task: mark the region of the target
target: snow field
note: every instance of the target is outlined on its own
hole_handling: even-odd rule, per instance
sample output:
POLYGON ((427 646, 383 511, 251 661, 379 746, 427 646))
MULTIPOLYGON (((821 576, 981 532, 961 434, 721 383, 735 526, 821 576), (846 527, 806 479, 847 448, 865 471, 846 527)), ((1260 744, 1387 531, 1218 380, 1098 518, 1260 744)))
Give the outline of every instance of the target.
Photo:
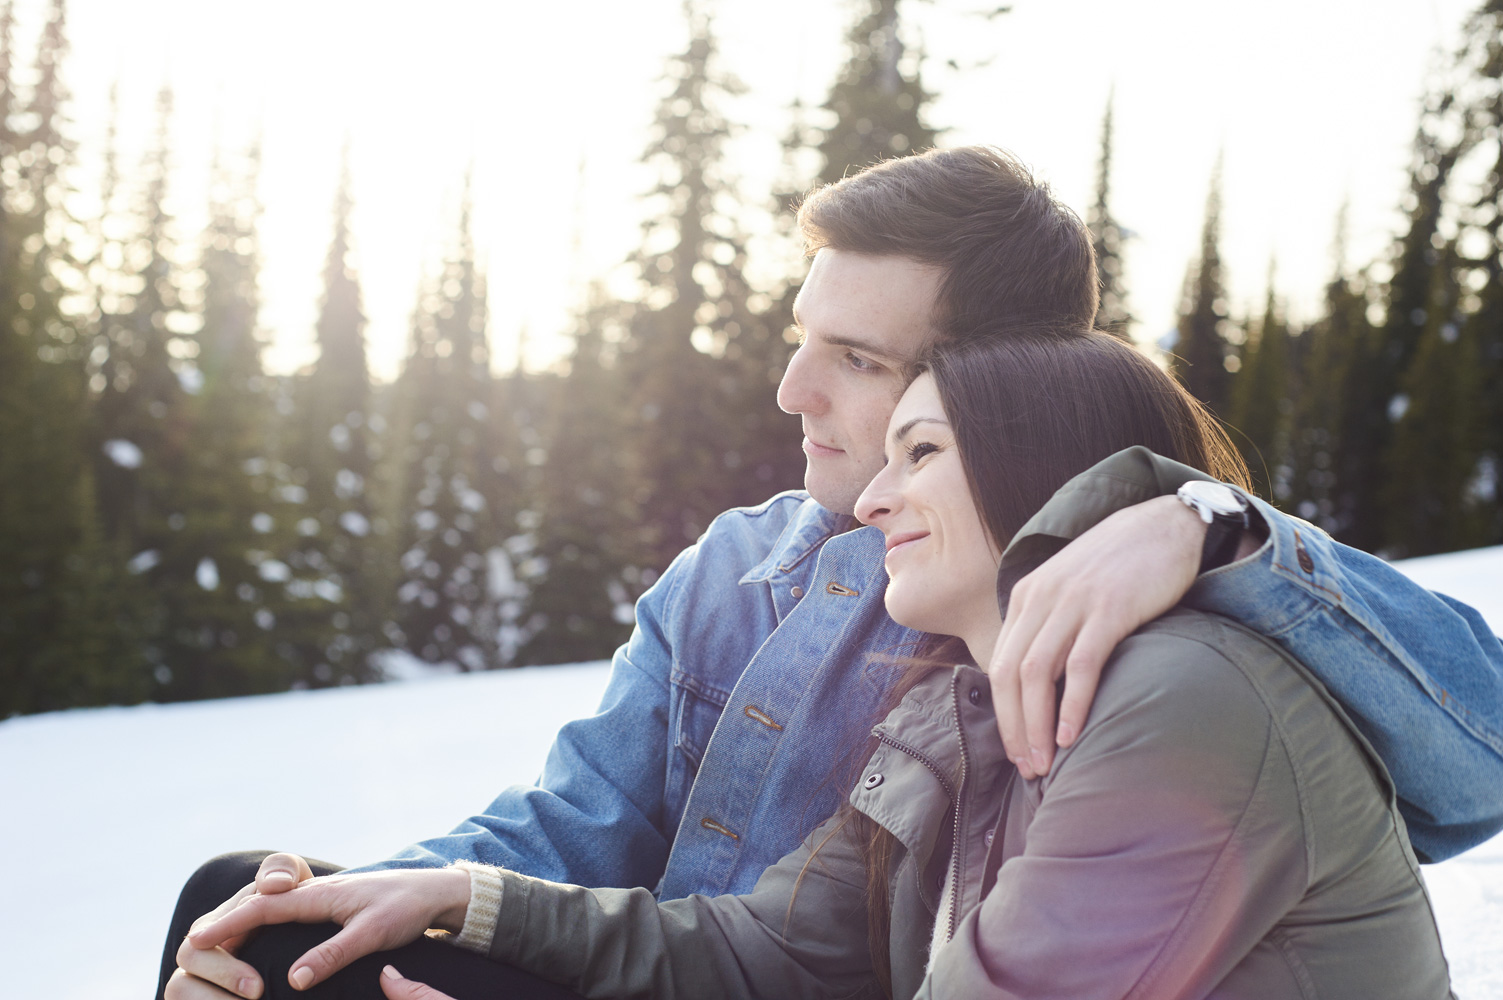
MULTIPOLYGON (((534 780, 556 729, 595 706, 607 680, 606 663, 478 674, 432 675, 403 683, 175 705, 77 710, 0 722, 0 966, 7 974, 0 995, 10 1000, 133 1000, 150 995, 166 925, 179 887, 200 862, 224 850, 285 849, 352 866, 381 858, 410 842, 448 830, 509 784, 534 780)), ((1460 857, 1425 869, 1457 995, 1464 1000, 1503 1000, 1503 841, 1503 835, 1460 857)), ((1472 604, 1503 632, 1503 547, 1398 564, 1422 583, 1472 604)))

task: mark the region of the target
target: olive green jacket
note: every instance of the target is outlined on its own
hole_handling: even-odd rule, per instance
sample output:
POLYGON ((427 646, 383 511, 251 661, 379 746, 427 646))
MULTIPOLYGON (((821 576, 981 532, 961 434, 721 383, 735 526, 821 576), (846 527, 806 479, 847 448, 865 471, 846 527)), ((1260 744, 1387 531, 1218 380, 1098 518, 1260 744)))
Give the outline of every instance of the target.
MULTIPOLYGON (((1004 756, 984 674, 966 665, 928 674, 874 730, 878 744, 849 798, 853 807, 890 831, 899 843, 889 879, 891 980, 894 997, 1013 998, 1448 998, 1448 974, 1426 893, 1383 767, 1319 683, 1275 644, 1222 618, 1178 609, 1121 643, 1105 670, 1083 733, 1040 781, 1023 781, 1004 756)), ((491 954, 595 997, 834 997, 878 994, 869 948, 865 873, 855 828, 835 817, 763 875, 750 895, 657 902, 646 889, 582 889, 504 872, 491 954)), ((1071 481, 1018 535, 1003 558, 1004 583, 1114 510, 1162 493, 1162 479, 1199 474, 1132 448, 1071 481)))

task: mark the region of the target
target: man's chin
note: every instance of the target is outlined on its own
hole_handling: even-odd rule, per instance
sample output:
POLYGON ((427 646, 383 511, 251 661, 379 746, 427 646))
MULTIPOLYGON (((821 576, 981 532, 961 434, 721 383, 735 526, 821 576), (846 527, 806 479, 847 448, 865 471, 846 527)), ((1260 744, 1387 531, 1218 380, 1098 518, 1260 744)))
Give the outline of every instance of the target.
POLYGON ((831 467, 831 462, 810 457, 806 465, 805 486, 808 493, 822 506, 835 513, 850 515, 854 513, 855 504, 868 482, 852 483, 848 470, 838 470, 831 467))

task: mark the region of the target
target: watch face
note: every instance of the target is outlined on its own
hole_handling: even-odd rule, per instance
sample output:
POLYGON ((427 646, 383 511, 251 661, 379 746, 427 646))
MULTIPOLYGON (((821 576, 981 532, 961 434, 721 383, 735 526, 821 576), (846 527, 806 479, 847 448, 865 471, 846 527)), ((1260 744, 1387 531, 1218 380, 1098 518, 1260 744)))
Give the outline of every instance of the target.
POLYGON ((1178 492, 1181 497, 1196 504, 1203 505, 1214 514, 1234 515, 1246 512, 1247 504, 1239 495, 1222 483, 1196 480, 1191 480, 1182 485, 1178 492))

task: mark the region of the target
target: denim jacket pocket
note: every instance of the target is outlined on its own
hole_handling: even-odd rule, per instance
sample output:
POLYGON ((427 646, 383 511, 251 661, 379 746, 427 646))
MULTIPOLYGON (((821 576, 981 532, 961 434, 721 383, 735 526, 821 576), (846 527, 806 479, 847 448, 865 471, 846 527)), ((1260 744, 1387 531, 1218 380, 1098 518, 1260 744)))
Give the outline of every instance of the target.
POLYGON ((676 811, 686 800, 710 737, 729 698, 728 693, 710 688, 689 675, 675 671, 671 681, 671 697, 669 727, 673 749, 668 764, 669 807, 676 811))

